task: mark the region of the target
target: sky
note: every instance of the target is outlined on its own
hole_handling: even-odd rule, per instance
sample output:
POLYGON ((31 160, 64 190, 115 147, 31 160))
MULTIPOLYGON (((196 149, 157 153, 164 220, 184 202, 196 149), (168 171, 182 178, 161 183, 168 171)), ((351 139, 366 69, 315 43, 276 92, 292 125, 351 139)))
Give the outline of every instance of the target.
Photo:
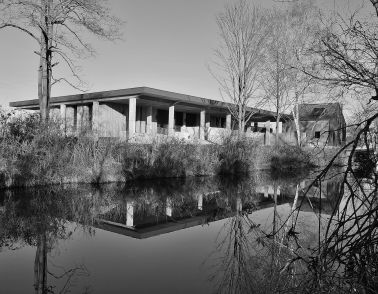
MULTIPOLYGON (((215 18, 223 9, 226 3, 234 2, 234 0, 107 0, 112 12, 126 22, 121 28, 124 36, 122 41, 112 42, 94 39, 90 42, 97 52, 95 57, 83 60, 77 60, 77 64, 81 66, 81 77, 87 84, 86 88, 89 92, 145 86, 218 100, 221 100, 217 83, 209 71, 218 42, 218 31, 215 18)), ((40 58, 33 52, 38 49, 36 42, 22 33, 11 29, 2 29, 0 33, 0 105, 6 106, 12 101, 37 99, 37 69, 40 58)), ((52 90, 52 96, 75 94, 79 91, 61 83, 54 86, 52 90)), ((280 5, 271 0, 251 0, 251 3, 265 7, 280 5)), ((368 0, 335 0, 337 7, 347 7, 351 1, 365 2, 368 0)), ((332 9, 334 0, 318 0, 325 9, 332 9)), ((64 76, 65 70, 61 70, 64 76)))

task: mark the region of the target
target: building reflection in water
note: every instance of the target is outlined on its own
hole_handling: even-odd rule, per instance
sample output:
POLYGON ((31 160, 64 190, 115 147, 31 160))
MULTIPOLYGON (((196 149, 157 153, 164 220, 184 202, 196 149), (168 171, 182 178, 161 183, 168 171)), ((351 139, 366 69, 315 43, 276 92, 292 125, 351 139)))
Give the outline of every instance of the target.
MULTIPOLYGON (((143 239, 221 220, 226 220, 223 235, 215 249, 225 254, 217 259, 221 261, 214 276, 220 279, 219 285, 229 290, 237 285, 245 288, 239 288, 239 292, 253 286, 250 278, 251 254, 256 243, 251 243, 250 233, 254 234, 254 242, 261 236, 267 236, 269 232, 263 232, 259 225, 253 222, 249 215, 262 209, 273 208, 273 232, 281 226, 278 208, 283 205, 290 205, 292 213, 298 206, 303 211, 323 212, 332 211, 338 204, 340 185, 337 177, 311 188, 307 196, 302 195, 312 180, 295 181, 274 181, 267 177, 236 179, 212 178, 201 178, 181 180, 164 180, 135 183, 131 186, 121 187, 109 185, 99 188, 88 187, 46 191, 25 191, 19 195, 13 194, 0 199, 0 246, 12 248, 28 245, 36 248, 34 268, 35 293, 46 293, 59 283, 65 285, 72 275, 64 273, 54 273, 49 270, 49 254, 60 240, 64 240, 70 237, 73 231, 66 224, 73 223, 88 228, 89 233, 93 227, 134 238, 143 239), (56 281, 56 277, 61 277, 65 282, 56 281), (17 224, 21 230, 14 229, 17 224)), ((70 268, 70 273, 86 274, 85 265, 70 268)), ((278 235, 271 239, 274 245, 276 238, 283 238, 278 235)))
POLYGON ((234 216, 237 212, 244 211, 248 213, 270 207, 274 208, 278 205, 289 204, 294 210, 298 205, 302 211, 319 211, 321 203, 323 214, 332 211, 338 200, 337 194, 341 190, 337 178, 323 182, 321 187, 316 185, 309 190, 305 199, 303 195, 312 180, 303 180, 298 183, 294 182, 258 183, 252 179, 234 180, 219 179, 186 179, 175 185, 169 180, 161 180, 154 184, 150 182, 141 182, 120 192, 113 200, 113 205, 99 209, 103 212, 96 216, 96 227, 135 238, 143 239, 174 231, 204 224, 234 216))

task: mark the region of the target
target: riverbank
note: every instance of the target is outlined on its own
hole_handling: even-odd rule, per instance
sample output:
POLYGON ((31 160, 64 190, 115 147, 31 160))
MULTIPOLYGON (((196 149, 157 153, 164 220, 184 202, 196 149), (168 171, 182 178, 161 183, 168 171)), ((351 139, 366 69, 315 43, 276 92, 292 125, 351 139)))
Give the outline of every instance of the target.
POLYGON ((177 140, 173 140, 145 145, 132 144, 125 142, 102 140, 97 141, 92 138, 68 138, 52 137, 36 137, 32 140, 20 142, 14 139, 3 140, 0 145, 0 187, 3 188, 72 183, 87 183, 98 184, 112 182, 124 182, 136 179, 200 176, 247 174, 255 170, 277 168, 293 170, 310 166, 309 156, 297 148, 290 146, 257 146, 252 142, 240 140, 230 140, 222 145, 202 145, 188 144, 177 140))
POLYGON ((222 144, 192 144, 176 139, 169 139, 149 144, 135 144, 112 139, 97 139, 89 135, 77 137, 66 137, 58 125, 51 122, 47 125, 40 125, 34 118, 28 118, 8 125, 3 137, 0 141, 0 188, 22 187, 74 183, 86 183, 97 184, 113 182, 124 182, 136 179, 224 175, 247 174, 254 170, 267 169, 292 170, 301 169, 312 166, 309 153, 294 146, 262 146, 249 139, 225 138, 222 144))

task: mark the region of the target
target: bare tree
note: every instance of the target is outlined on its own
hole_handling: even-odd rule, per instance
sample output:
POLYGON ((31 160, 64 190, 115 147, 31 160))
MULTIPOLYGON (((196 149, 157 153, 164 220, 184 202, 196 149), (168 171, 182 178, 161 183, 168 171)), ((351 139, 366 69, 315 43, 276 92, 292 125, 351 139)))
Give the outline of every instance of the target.
POLYGON ((290 16, 284 11, 276 9, 272 9, 269 18, 272 24, 267 53, 267 60, 264 72, 263 71, 264 79, 263 87, 267 101, 273 106, 276 114, 276 135, 278 132, 279 124, 282 114, 290 108, 292 104, 292 89, 295 83, 295 72, 293 71, 291 66, 294 56, 291 46, 293 35, 290 29, 290 16))
POLYGON ((275 8, 270 11, 270 18, 271 27, 269 41, 267 51, 267 58, 263 73, 264 78, 263 87, 266 99, 274 109, 276 116, 276 136, 278 136, 279 130, 279 123, 283 113, 287 112, 292 110, 295 124, 297 131, 297 140, 300 145, 300 133, 298 105, 312 89, 313 79, 301 71, 299 65, 301 61, 304 50, 305 51, 311 37, 314 23, 312 21, 315 9, 311 1, 305 1, 301 2, 293 2, 288 4, 289 6, 281 9, 275 8))
POLYGON ((220 46, 215 52, 216 61, 214 70, 212 72, 219 84, 221 94, 223 99, 233 102, 234 106, 230 106, 229 109, 233 117, 238 123, 238 128, 240 132, 244 132, 246 122, 253 116, 253 111, 249 111, 249 106, 256 107, 262 103, 262 96, 259 91, 261 84, 261 76, 260 71, 264 62, 266 46, 268 26, 267 18, 264 11, 256 7, 251 7, 246 0, 239 0, 236 4, 226 6, 225 11, 216 17, 220 33, 220 46))
POLYGON ((57 65, 61 62, 66 64, 77 82, 81 83, 73 58, 93 54, 94 51, 90 44, 85 41, 84 32, 89 33, 106 40, 117 40, 120 36, 120 20, 110 14, 110 10, 103 1, 97 0, 4 0, 0 2, 0 29, 7 28, 15 29, 24 33, 36 41, 40 49, 36 53, 40 58, 38 73, 38 95, 42 122, 48 120, 49 114, 49 103, 51 95, 51 87, 55 82, 64 81, 72 86, 76 87, 77 83, 70 82, 67 78, 53 78, 53 67, 57 65))
MULTIPOLYGON (((378 86, 377 82, 378 64, 378 42, 377 33, 378 24, 376 20, 371 20, 358 18, 358 11, 348 18, 344 18, 340 16, 331 21, 325 21, 323 28, 319 33, 316 41, 313 45, 310 53, 315 54, 317 58, 316 63, 305 69, 305 73, 315 78, 320 82, 334 88, 342 88, 344 92, 355 93, 359 94, 363 91, 366 96, 368 90, 372 95, 371 100, 378 100, 378 86)), ((355 95, 355 99, 361 97, 361 95, 355 95)))
POLYGON ((303 3, 294 3, 290 11, 290 23, 289 28, 293 36, 291 44, 289 44, 289 50, 291 50, 294 56, 291 60, 291 66, 293 80, 296 81, 292 84, 293 106, 292 111, 293 119, 296 130, 297 144, 301 147, 302 140, 300 124, 299 108, 299 104, 309 100, 309 98, 316 90, 317 86, 314 78, 304 73, 301 69, 303 65, 311 62, 312 60, 307 53, 309 47, 313 42, 318 29, 318 22, 317 13, 318 11, 311 1, 304 1, 303 3))

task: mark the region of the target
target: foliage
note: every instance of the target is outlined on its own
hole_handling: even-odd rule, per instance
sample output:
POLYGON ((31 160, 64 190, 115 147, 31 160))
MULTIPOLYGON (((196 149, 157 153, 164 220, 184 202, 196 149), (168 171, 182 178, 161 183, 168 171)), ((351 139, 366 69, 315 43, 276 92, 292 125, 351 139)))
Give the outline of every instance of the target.
POLYGON ((246 138, 240 137, 238 138, 226 137, 223 142, 219 149, 219 159, 220 165, 219 170, 219 174, 243 174, 248 173, 252 167, 253 155, 256 155, 254 151, 254 143, 246 138))
POLYGON ((310 163, 311 161, 310 154, 304 151, 300 148, 296 146, 286 145, 275 145, 270 149, 271 167, 272 171, 277 172, 288 172, 300 170, 300 169, 311 165, 310 163))
MULTIPOLYGON (((4 135, 0 140, 0 187, 30 186, 71 183, 89 183, 122 182, 135 179, 150 178, 205 176, 220 174, 247 174, 256 167, 255 163, 261 155, 254 141, 245 137, 233 136, 225 138, 222 144, 190 144, 174 138, 169 138, 165 141, 144 145, 105 139, 98 139, 91 137, 90 132, 83 136, 75 137, 67 136, 58 120, 51 120, 47 123, 41 122, 35 114, 30 113, 23 116, 10 118, 6 116, 1 122, 4 135)), ((283 149, 279 152, 281 157, 285 159, 285 151, 290 158, 290 162, 297 155, 296 151, 283 149)), ((270 165, 270 153, 264 160, 270 165)), ((275 164, 285 164, 280 162, 271 162, 275 164)))
POLYGON ((188 144, 183 141, 176 139, 171 139, 161 143, 153 142, 152 145, 126 144, 123 156, 123 169, 126 177, 131 178, 147 178, 170 177, 201 176, 208 175, 213 175, 216 169, 217 163, 217 148, 213 145, 202 145, 188 144))

